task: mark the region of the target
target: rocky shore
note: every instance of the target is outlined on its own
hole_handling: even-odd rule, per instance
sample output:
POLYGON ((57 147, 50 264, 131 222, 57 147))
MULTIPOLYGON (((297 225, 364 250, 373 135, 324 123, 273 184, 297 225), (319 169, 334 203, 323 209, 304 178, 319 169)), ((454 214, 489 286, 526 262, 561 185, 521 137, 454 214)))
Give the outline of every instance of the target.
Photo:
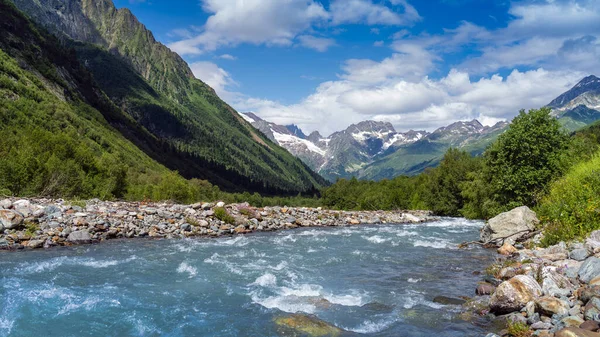
POLYGON ((418 223, 436 219, 429 212, 418 211, 386 212, 382 211, 358 212, 335 211, 316 208, 272 207, 258 208, 252 207, 247 204, 201 203, 186 205, 167 203, 123 202, 111 202, 96 200, 81 202, 71 202, 63 200, 35 199, 0 199, 0 250, 33 249, 91 243, 114 239, 151 237, 150 238, 214 237, 244 234, 263 231, 271 231, 304 227, 348 226, 365 224, 406 223, 418 223))
MULTIPOLYGON (((546 248, 538 248, 542 234, 534 232, 538 220, 534 213, 524 206, 491 219, 481 232, 482 243, 499 246, 497 263, 487 268, 485 277, 476 289, 477 296, 464 304, 467 311, 465 319, 476 319, 468 315, 484 317, 499 325, 499 335, 516 337, 535 336, 576 337, 600 337, 600 231, 595 231, 583 242, 562 243, 546 248)), ((497 334, 491 333, 486 337, 497 337, 497 334)))

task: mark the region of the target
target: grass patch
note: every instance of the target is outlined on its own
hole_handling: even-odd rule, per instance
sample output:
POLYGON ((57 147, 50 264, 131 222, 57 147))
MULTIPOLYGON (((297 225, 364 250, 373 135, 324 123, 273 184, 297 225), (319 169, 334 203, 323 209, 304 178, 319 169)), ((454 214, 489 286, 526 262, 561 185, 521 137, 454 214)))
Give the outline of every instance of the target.
POLYGON ((37 231, 40 230, 40 226, 34 223, 29 222, 25 224, 25 234, 31 237, 35 236, 37 231))
POLYGON ((600 229, 600 153, 597 153, 592 159, 574 166, 564 177, 551 184, 548 194, 543 198, 538 210, 544 229, 544 238, 541 244, 546 246, 555 244, 561 241, 568 241, 585 238, 590 232, 600 229))
POLYGON ((517 322, 510 320, 509 319, 507 328, 508 332, 508 335, 514 337, 529 337, 533 335, 533 333, 527 324, 522 322, 517 322))
POLYGON ((221 221, 222 221, 228 224, 234 224, 235 222, 235 218, 229 214, 225 208, 222 207, 218 207, 214 209, 214 216, 221 221))

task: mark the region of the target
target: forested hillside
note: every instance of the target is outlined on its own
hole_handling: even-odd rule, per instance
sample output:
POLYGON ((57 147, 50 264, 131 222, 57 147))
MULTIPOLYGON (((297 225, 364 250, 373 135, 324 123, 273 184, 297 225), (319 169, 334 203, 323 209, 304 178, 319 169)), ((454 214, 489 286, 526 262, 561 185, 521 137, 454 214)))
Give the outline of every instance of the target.
MULTIPOLYGON (((56 43, 62 42, 69 51, 91 74, 92 80, 110 99, 111 104, 126 115, 128 123, 113 119, 115 113, 99 109, 109 123, 150 156, 168 168, 179 171, 184 177, 205 179, 230 191, 254 191, 271 194, 313 193, 326 182, 300 161, 256 131, 215 94, 214 90, 194 77, 186 63, 177 55, 155 40, 152 34, 126 9, 117 10, 110 0, 94 1, 85 0, 51 1, 17 0, 16 4, 36 21, 58 36, 56 43)), ((22 37, 18 34, 14 34, 15 40, 22 37)), ((93 103, 85 96, 87 103, 93 103)))

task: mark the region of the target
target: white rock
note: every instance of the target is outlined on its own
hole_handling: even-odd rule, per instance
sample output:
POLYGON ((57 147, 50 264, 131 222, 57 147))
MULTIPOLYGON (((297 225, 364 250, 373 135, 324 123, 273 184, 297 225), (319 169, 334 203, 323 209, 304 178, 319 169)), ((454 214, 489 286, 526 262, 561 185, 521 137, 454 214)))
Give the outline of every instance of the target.
MULTIPOLYGON (((501 238, 506 237, 508 238, 504 241, 513 245, 518 238, 534 230, 539 221, 535 213, 526 206, 522 206, 501 214, 489 220, 482 229, 480 235, 480 241, 487 242, 501 238)), ((498 246, 502 244, 502 242, 497 242, 498 246)))

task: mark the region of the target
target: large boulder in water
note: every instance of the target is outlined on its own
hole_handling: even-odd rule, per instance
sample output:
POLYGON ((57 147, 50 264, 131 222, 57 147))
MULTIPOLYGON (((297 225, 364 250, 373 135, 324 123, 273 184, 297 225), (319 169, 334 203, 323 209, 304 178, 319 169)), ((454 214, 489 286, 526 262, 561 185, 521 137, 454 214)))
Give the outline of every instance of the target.
POLYGON ((490 308, 492 312, 499 314, 504 314, 519 311, 529 302, 538 299, 542 294, 542 290, 539 284, 532 277, 524 275, 517 275, 511 279, 500 284, 490 299, 490 308))
POLYGON ((293 335, 299 334, 314 337, 336 337, 341 335, 345 331, 321 320, 315 316, 311 315, 297 314, 292 315, 279 317, 275 318, 274 322, 280 329, 285 330, 282 332, 288 331, 293 335))
POLYGON ((522 206, 501 214, 489 220, 480 232, 480 238, 482 242, 499 241, 494 243, 499 245, 503 243, 501 238, 507 238, 503 241, 513 245, 517 239, 529 232, 534 230, 539 221, 535 213, 526 206, 522 206))

